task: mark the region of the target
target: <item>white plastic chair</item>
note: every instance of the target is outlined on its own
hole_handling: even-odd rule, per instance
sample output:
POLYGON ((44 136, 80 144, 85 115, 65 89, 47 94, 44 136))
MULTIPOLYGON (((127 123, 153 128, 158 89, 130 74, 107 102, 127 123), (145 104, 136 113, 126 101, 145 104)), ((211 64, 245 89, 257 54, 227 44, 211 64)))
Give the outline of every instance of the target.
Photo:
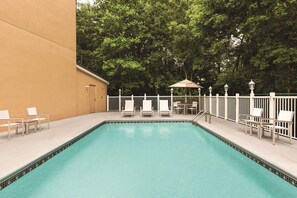
MULTIPOLYGON (((8 139, 10 139, 11 133, 11 131, 10 133, 12 127, 16 127, 16 133, 18 133, 18 127, 21 126, 22 128, 22 130, 24 125, 23 122, 23 118, 10 118, 9 111, 7 110, 0 110, 0 121, 3 121, 0 123, 0 127, 7 127, 8 129, 8 139)), ((23 129, 22 131, 22 135, 24 135, 24 131, 23 129)))
POLYGON ((39 131, 41 128, 41 123, 45 121, 46 122, 48 123, 48 128, 50 128, 49 121, 49 114, 38 114, 37 111, 36 107, 31 107, 27 108, 27 114, 30 120, 35 121, 37 121, 38 129, 39 131))
POLYGON ((134 102, 133 100, 126 100, 125 103, 125 107, 122 111, 122 113, 124 116, 128 115, 133 116, 135 115, 134 102))
POLYGON ((294 112, 292 111, 287 111, 281 110, 278 115, 278 117, 277 119, 269 118, 265 118, 261 119, 261 127, 263 132, 261 134, 260 133, 260 138, 262 138, 262 134, 263 133, 264 134, 264 129, 265 125, 269 130, 272 137, 273 144, 275 144, 275 132, 277 135, 278 140, 279 138, 279 131, 282 130, 286 130, 288 131, 289 141, 291 145, 292 143, 292 128, 294 112))
POLYGON ((263 112, 263 109, 261 108, 254 108, 251 114, 250 115, 246 114, 240 114, 238 119, 244 123, 246 127, 245 128, 245 132, 247 135, 247 131, 248 125, 250 128, 250 135, 252 135, 252 129, 253 125, 256 125, 258 130, 258 136, 259 138, 260 130, 260 120, 262 116, 263 112))
POLYGON ((183 111, 184 109, 183 108, 179 106, 180 101, 175 101, 177 102, 173 102, 173 107, 176 113, 178 114, 178 113, 183 111))
POLYGON ((141 115, 143 116, 147 115, 152 116, 154 113, 152 105, 152 101, 150 100, 143 100, 143 105, 140 110, 141 115))
POLYGON ((198 102, 197 101, 193 101, 191 106, 186 109, 191 111, 191 114, 195 113, 194 112, 194 110, 197 114, 198 102))
POLYGON ((168 100, 160 100, 159 113, 161 116, 164 115, 172 116, 171 115, 171 110, 169 108, 168 104, 168 100))

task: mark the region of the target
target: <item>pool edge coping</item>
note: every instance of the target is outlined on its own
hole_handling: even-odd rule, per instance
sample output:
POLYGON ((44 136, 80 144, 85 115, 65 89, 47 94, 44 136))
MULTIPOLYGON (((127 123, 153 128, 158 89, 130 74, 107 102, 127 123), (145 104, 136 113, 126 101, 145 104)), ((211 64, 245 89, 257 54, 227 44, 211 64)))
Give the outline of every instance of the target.
POLYGON ((192 121, 192 124, 196 125, 200 127, 210 134, 218 139, 233 149, 237 151, 243 155, 247 157, 258 164, 274 174, 287 182, 297 188, 297 177, 296 177, 288 172, 279 167, 264 159, 257 155, 242 147, 230 140, 222 136, 217 133, 198 123, 192 121))
POLYGON ((2 178, 0 178, 0 191, 17 180, 24 176, 50 159, 55 156, 69 147, 73 144, 81 139, 96 129, 105 124, 105 121, 103 121, 78 135, 74 137, 50 151, 42 155, 36 159, 17 169, 2 178))

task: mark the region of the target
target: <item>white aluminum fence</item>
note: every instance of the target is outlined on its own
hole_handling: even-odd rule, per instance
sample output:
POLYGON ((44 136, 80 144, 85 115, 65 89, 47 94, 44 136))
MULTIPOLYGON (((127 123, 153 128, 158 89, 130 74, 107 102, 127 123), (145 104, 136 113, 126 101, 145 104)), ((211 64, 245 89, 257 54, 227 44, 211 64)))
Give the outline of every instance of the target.
MULTIPOLYGON (((297 139, 297 127, 296 123, 297 111, 297 96, 275 96, 275 93, 270 93, 270 96, 254 96, 252 93, 251 96, 239 96, 239 93, 235 96, 205 96, 207 95, 201 96, 205 99, 203 101, 208 104, 204 104, 202 110, 209 111, 213 115, 217 117, 223 118, 227 120, 233 121, 237 123, 239 122, 239 114, 250 114, 253 108, 263 108, 263 118, 277 118, 278 114, 280 110, 294 111, 293 128, 292 135, 294 139, 297 139), (216 103, 215 105, 212 103, 216 103)), ((281 131, 281 135, 287 136, 288 131, 285 130, 281 131)))
MULTIPOLYGON (((125 100, 134 100, 136 110, 139 110, 142 105, 142 100, 152 100, 152 104, 155 111, 158 111, 159 107, 159 100, 168 100, 173 108, 173 101, 178 101, 190 103, 197 100, 199 109, 210 112, 214 116, 238 123, 239 121, 239 114, 249 114, 255 108, 263 108, 264 112, 263 113, 263 118, 276 118, 280 110, 294 111, 294 118, 292 135, 294 139, 297 139, 297 127, 296 123, 297 111, 297 96, 275 96, 275 93, 271 92, 269 96, 256 96, 252 93, 248 96, 241 96, 237 93, 236 96, 228 96, 226 93, 224 96, 220 96, 217 94, 214 96, 210 95, 196 96, 188 96, 186 99, 185 96, 173 96, 172 94, 168 96, 146 96, 146 93, 142 96, 120 96, 107 96, 107 111, 121 111, 124 104, 125 104, 125 100)), ((287 131, 281 131, 282 135, 287 136, 287 131)))

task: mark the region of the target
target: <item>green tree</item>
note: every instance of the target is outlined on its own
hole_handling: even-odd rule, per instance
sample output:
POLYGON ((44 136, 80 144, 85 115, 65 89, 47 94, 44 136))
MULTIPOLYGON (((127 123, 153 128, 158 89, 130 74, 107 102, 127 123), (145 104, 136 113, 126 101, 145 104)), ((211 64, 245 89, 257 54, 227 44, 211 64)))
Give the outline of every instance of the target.
MULTIPOLYGON (((167 1, 147 1, 119 0, 117 1, 98 1, 92 6, 84 6, 79 9, 78 16, 85 16, 87 20, 91 20, 94 26, 84 27, 84 23, 78 26, 80 36, 78 42, 78 49, 84 42, 84 37, 93 42, 95 49, 90 47, 86 54, 91 54, 94 58, 92 64, 88 64, 87 67, 98 72, 102 72, 107 80, 112 81, 109 92, 115 95, 120 87, 124 94, 141 94, 145 93, 152 94, 168 92, 168 82, 173 81, 175 72, 174 61, 170 48, 172 37, 169 32, 168 25, 171 16, 168 12, 168 6, 167 1), (83 35, 89 27, 95 29, 96 33, 90 37, 83 35), (91 10, 92 14, 87 13, 91 10), (96 65, 94 70, 93 65, 96 65)), ((78 58, 82 54, 83 50, 79 49, 78 58)))
POLYGON ((250 1, 240 0, 143 0, 136 1, 128 0, 98 1, 93 5, 82 5, 77 10, 77 60, 84 66, 102 76, 111 82, 109 89, 109 94, 117 94, 120 87, 124 94, 147 94, 169 93, 168 85, 185 78, 195 81, 204 78, 206 91, 209 86, 213 86, 215 92, 223 92, 223 87, 226 82, 230 87, 230 94, 249 92, 247 84, 251 78, 256 82, 256 92, 297 92, 296 64, 297 60, 297 22, 296 18, 297 0, 254 0, 250 1))
POLYGON ((279 0, 252 1, 234 0, 221 1, 217 0, 196 0, 195 6, 191 7, 191 22, 194 27, 195 34, 203 37, 206 57, 209 56, 209 64, 214 63, 211 67, 217 69, 217 74, 215 74, 216 87, 222 87, 225 83, 229 84, 232 93, 239 92, 248 91, 247 82, 252 78, 257 84, 257 92, 264 92, 273 91, 284 92, 296 91, 296 75, 293 74, 296 72, 296 46, 296 29, 297 25, 294 19, 296 16, 296 0, 285 1, 279 0))

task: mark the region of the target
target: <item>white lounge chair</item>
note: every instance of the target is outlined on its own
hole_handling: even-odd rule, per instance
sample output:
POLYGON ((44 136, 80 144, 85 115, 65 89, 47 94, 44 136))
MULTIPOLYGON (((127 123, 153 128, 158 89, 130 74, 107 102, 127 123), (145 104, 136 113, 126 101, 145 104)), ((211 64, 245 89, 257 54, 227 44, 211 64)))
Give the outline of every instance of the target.
POLYGON ((168 104, 168 100, 160 100, 159 113, 161 116, 164 115, 172 116, 171 115, 171 110, 169 108, 168 104))
POLYGON ((143 116, 147 115, 152 116, 154 113, 152 105, 152 101, 150 100, 143 100, 143 105, 140 110, 140 114, 143 116))
POLYGON ((278 117, 277 119, 269 118, 265 118, 261 119, 261 125, 262 131, 260 134, 260 138, 262 138, 262 132, 264 136, 264 127, 268 127, 269 130, 272 137, 273 144, 275 144, 275 133, 277 133, 277 137, 279 140, 279 132, 282 130, 286 130, 288 131, 289 141, 291 145, 292 143, 292 128, 294 112, 292 111, 285 111, 281 110, 278 115, 278 117))
POLYGON ((191 111, 191 114, 195 113, 193 112, 197 113, 198 103, 197 101, 193 101, 191 106, 190 106, 186 109, 191 111))
POLYGON ((135 115, 134 102, 133 100, 126 100, 125 103, 125 107, 122 111, 122 113, 124 116, 128 115, 133 116, 135 115))
POLYGON ((250 135, 252 135, 252 131, 253 125, 257 126, 258 132, 258 136, 259 138, 260 130, 260 120, 262 116, 263 112, 263 109, 261 108, 254 108, 251 114, 250 115, 246 114, 240 114, 239 116, 239 120, 244 123, 246 127, 245 128, 245 132, 247 135, 247 131, 248 125, 250 128, 250 135))
POLYGON ((31 122, 32 121, 37 121, 38 130, 42 129, 41 128, 41 123, 43 122, 47 122, 48 126, 48 128, 50 128, 49 121, 49 114, 38 114, 37 111, 36 107, 31 107, 27 108, 27 114, 31 122))
MULTIPOLYGON (((15 127, 16 129, 16 133, 18 133, 18 127, 22 126, 22 130, 24 125, 23 122, 23 118, 10 118, 9 111, 7 110, 0 110, 0 127, 7 127, 8 131, 8 138, 9 140, 11 135, 10 132, 12 127, 15 127)), ((22 135, 24 135, 24 131, 23 129, 22 131, 22 135)))

